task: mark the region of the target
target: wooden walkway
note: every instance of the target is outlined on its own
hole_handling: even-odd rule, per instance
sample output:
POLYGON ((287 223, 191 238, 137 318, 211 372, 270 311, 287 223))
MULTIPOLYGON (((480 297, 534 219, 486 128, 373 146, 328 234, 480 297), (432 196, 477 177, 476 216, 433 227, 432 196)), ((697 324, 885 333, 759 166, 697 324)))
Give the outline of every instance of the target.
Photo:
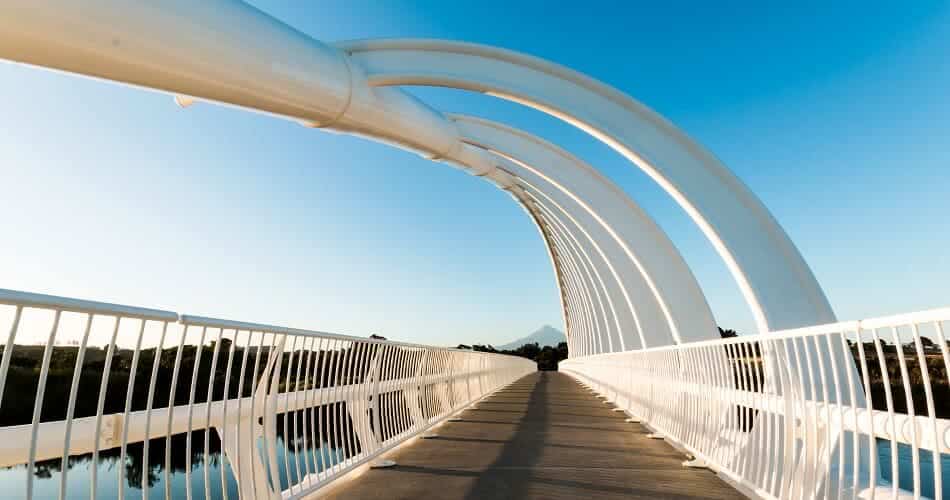
POLYGON ((649 439, 643 426, 624 422, 625 416, 592 395, 569 376, 555 372, 538 372, 521 379, 461 414, 463 421, 446 423, 437 430, 438 438, 420 440, 395 452, 389 457, 398 463, 394 468, 372 470, 330 491, 330 498, 351 499, 497 499, 715 498, 744 498, 709 470, 682 468, 683 456, 663 441, 649 439))

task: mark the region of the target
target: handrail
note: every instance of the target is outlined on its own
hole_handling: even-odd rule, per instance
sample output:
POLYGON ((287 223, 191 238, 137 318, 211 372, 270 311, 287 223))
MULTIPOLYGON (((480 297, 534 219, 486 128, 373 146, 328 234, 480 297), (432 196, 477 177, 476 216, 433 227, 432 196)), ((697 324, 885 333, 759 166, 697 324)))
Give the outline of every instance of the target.
POLYGON ((178 313, 167 311, 77 299, 27 292, 4 289, 0 289, 0 304, 75 312, 117 316, 132 318, 161 321, 178 321, 178 313))
POLYGON ((9 331, 0 363, 0 397, 7 388, 6 398, 0 399, 0 467, 26 464, 25 494, 12 496, 34 498, 35 472, 40 461, 60 460, 59 495, 65 499, 69 493, 69 459, 91 453, 93 463, 89 468, 91 498, 104 481, 117 481, 120 497, 124 488, 140 488, 144 499, 149 497, 150 441, 165 439, 164 483, 166 496, 191 498, 203 484, 205 497, 228 494, 228 484, 236 481, 241 498, 297 498, 306 496, 437 424, 477 400, 537 369, 532 360, 504 355, 356 337, 23 292, 0 289, 0 305, 12 306, 12 311, 0 306, 0 329, 9 331), (98 458, 118 449, 117 477, 98 477, 98 458), (171 482, 171 458, 184 450, 186 481, 171 482), (41 346, 17 344, 18 337, 36 338, 36 329, 47 338, 41 346), (211 477, 209 454, 220 448, 218 477, 211 477), (70 387, 64 402, 47 397, 50 388, 70 387), (125 476, 131 460, 141 460, 140 477, 125 476), (109 338, 102 351, 90 346, 90 338, 109 338), (140 459, 131 457, 133 443, 142 443, 140 459), (33 404, 31 420, 21 409, 33 404), (192 477, 192 470, 201 467, 201 480, 192 477))
POLYGON ((945 491, 941 466, 950 450, 950 391, 950 346, 943 332, 950 324, 950 307, 918 312, 648 349, 571 358, 562 362, 559 368, 594 389, 674 445, 697 458, 689 464, 709 467, 748 495, 761 498, 819 497, 862 498, 942 497, 945 491), (931 462, 936 473, 927 471, 923 461, 931 462))

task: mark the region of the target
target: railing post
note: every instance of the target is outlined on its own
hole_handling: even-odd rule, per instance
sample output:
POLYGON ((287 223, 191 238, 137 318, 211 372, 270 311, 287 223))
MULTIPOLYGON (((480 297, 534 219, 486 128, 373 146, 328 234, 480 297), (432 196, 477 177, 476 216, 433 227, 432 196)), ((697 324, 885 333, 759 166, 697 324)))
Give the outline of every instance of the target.
POLYGON ((429 349, 423 349, 419 358, 418 365, 411 380, 411 384, 402 390, 412 421, 413 428, 418 428, 424 424, 423 414, 419 400, 420 391, 419 384, 423 367, 428 356, 429 349))
POLYGON ((381 348, 375 344, 369 344, 373 350, 373 356, 364 382, 370 389, 365 393, 357 391, 357 394, 346 401, 346 407, 359 441, 361 453, 365 454, 379 447, 382 434, 378 440, 375 433, 379 431, 379 397, 378 392, 379 384, 378 367, 381 348), (373 415, 372 425, 370 419, 371 410, 373 415), (372 398, 372 407, 369 403, 372 398))
MULTIPOLYGON (((282 356, 287 336, 283 336, 270 353, 253 398, 252 407, 249 415, 243 416, 233 424, 229 424, 222 444, 225 455, 231 465, 240 464, 233 470, 241 498, 280 498, 280 482, 276 456, 276 421, 277 397, 282 356), (238 458, 240 443, 253 443, 253 450, 243 450, 243 456, 238 458), (266 466, 259 447, 261 438, 265 439, 266 466)), ((220 439, 222 435, 222 428, 216 428, 220 439)))

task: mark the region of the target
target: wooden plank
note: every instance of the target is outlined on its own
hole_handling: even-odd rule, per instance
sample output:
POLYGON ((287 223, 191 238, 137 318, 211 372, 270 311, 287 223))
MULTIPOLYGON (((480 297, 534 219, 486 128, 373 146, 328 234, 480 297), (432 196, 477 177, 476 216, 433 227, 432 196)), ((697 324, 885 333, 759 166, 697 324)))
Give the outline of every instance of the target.
POLYGON ((625 416, 593 396, 568 376, 555 372, 538 372, 527 376, 463 413, 463 421, 447 423, 438 429, 438 438, 418 441, 389 456, 399 464, 393 468, 371 470, 329 492, 329 498, 352 499, 407 499, 430 498, 448 499, 597 498, 744 498, 741 494, 726 484, 710 471, 682 467, 683 456, 664 442, 647 438, 647 431, 641 426, 624 422, 625 416))

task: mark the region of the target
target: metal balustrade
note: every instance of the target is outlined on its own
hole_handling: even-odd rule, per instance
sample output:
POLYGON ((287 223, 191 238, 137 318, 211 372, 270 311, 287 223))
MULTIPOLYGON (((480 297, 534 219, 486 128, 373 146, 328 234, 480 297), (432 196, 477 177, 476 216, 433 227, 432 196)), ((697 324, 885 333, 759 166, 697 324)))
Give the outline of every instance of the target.
POLYGON ((924 497, 945 498, 948 490, 940 473, 950 451, 950 393, 947 378, 950 368, 946 330, 950 323, 950 308, 910 314, 651 349, 572 358, 561 363, 560 369, 585 383, 677 447, 696 457, 689 465, 710 467, 748 495, 765 498, 873 498, 924 497))
POLYGON ((523 358, 183 315, 176 313, 5 290, 0 292, 0 325, 8 328, 0 369, 0 467, 25 465, 25 498, 34 498, 37 469, 59 470, 58 497, 76 496, 70 480, 70 464, 80 457, 90 460, 88 497, 136 495, 130 488, 141 488, 141 498, 150 498, 153 479, 164 483, 164 498, 229 497, 229 492, 244 498, 296 498, 308 495, 428 429, 477 400, 536 369, 535 364, 523 358), (112 477, 103 477, 96 465, 105 454, 116 460, 112 477), (171 480, 172 461, 184 456, 185 482, 171 480), (149 461, 161 452, 160 462, 149 461))

